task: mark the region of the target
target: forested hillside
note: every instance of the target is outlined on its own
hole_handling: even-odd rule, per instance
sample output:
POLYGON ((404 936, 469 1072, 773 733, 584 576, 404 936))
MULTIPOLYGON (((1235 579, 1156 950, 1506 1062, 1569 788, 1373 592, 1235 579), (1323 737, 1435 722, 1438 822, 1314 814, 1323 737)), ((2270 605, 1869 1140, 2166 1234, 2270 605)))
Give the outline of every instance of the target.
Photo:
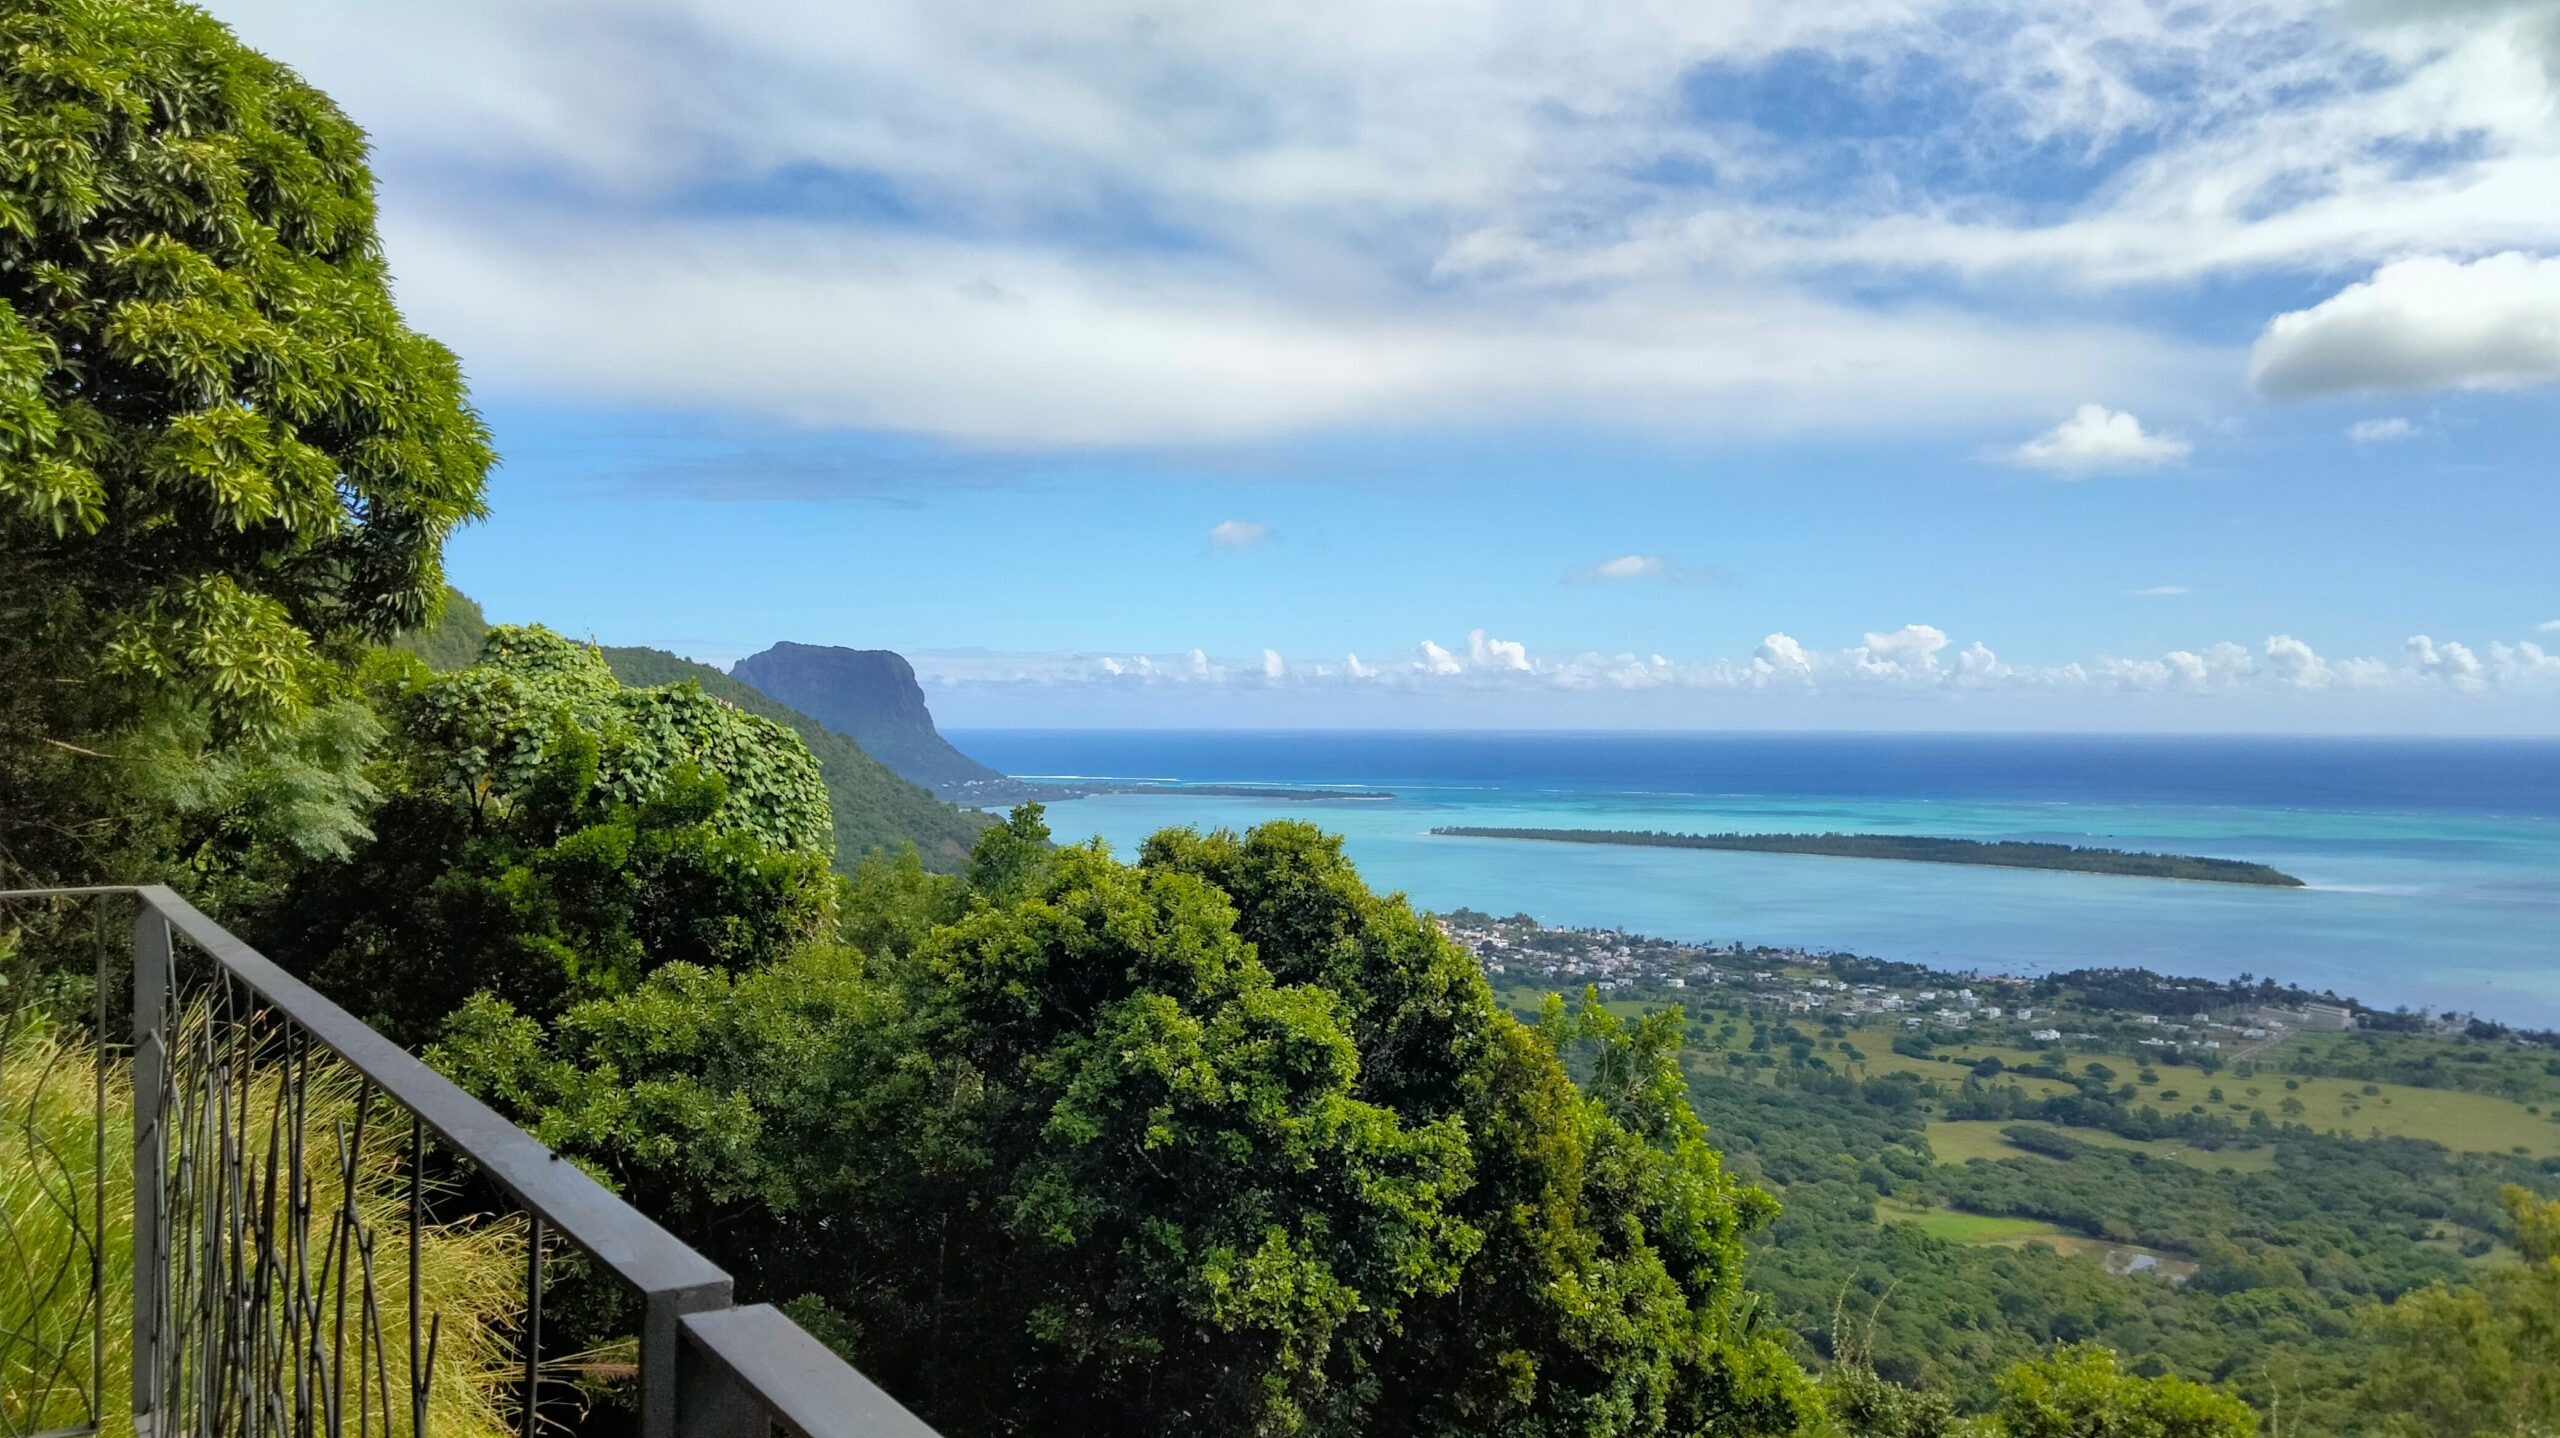
MULTIPOLYGON (((1679 1064, 1692 1102, 1734 1169, 1771 1189, 1782 1212, 1752 1239, 1752 1282, 1810 1355, 1966 1408, 1994 1391, 2001 1372, 2057 1343, 2094 1342, 2125 1354, 2136 1371, 2231 1384, 2280 1431, 2343 1435, 2507 1432, 2551 1401, 2517 1366, 2529 1353, 2560 1361, 2531 1283, 2560 1284, 2560 1271, 2515 1266, 2560 1183, 2560 1063, 2544 1040, 2493 1029, 2260 1034, 2242 1058, 2200 1043, 2202 1007, 2256 1025, 2254 1014, 2300 994, 2113 970, 1996 981, 1843 956, 1691 948, 1459 911, 1455 924, 1514 970, 1632 951, 1658 977, 1618 981, 1585 1003, 1631 1022, 1678 1013, 1679 1064), (2445 1427, 2412 1423, 2413 1408, 2462 1409, 2445 1427), (1878 1001, 1922 995, 1945 1007, 1914 1013, 1878 1001)), ((1510 981, 1504 994, 1525 1015, 1550 1002, 1541 983, 1510 981)))
POLYGON ((418 655, 432 671, 445 672, 465 668, 477 661, 489 628, 482 607, 473 599, 448 585, 435 615, 427 624, 401 633, 393 638, 392 646, 418 655))

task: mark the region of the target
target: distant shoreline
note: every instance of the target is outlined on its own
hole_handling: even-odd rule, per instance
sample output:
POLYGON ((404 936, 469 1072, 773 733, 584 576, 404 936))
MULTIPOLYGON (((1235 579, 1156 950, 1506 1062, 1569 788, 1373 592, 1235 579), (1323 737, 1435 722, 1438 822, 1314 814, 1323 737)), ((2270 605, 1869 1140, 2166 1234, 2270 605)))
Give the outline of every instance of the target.
POLYGON ((1218 798, 1252 798, 1298 802, 1375 802, 1395 799, 1393 792, 1371 789, 1314 788, 1247 784, 1202 784, 1093 780, 1055 781, 1017 780, 1042 791, 1044 795, 1065 798, 1139 794, 1218 798))
POLYGON ((1429 830, 1434 836, 1820 856, 2012 868, 2286 888, 2307 888, 2302 880, 2263 864, 2236 860, 2027 842, 1868 834, 1697 834, 1625 830, 1444 826, 1429 830))

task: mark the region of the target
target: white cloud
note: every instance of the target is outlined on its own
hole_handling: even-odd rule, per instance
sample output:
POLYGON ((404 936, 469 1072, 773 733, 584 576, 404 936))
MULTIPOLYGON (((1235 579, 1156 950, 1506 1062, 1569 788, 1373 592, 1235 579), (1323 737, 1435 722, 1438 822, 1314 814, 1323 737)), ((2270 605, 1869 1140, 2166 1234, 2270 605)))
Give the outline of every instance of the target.
MULTIPOLYGON (((2059 12, 2036 4, 2004 6, 2010 55, 1998 97, 2026 118, 2025 133, 2101 146, 2129 136, 2155 141, 2089 200, 2058 217, 2027 220, 2018 206, 1949 204, 1944 187, 1915 182, 1849 219, 1813 212, 1753 213, 1739 223, 1688 225, 1685 246, 1666 236, 1653 241, 1664 253, 1701 262, 1715 245, 1783 247, 1793 265, 1945 270, 1981 277, 2012 275, 2089 286, 2153 285, 2215 275, 2383 262, 2424 250, 2475 253, 2560 242, 2560 218, 2548 201, 2560 178, 2553 100, 2560 95, 2560 44, 2539 0, 2477 7, 2412 0, 2414 14, 2383 28, 2347 24, 2327 0, 2182 7, 2137 2, 2059 12)), ((1941 65, 1979 60, 1968 46, 1912 47, 1941 65)), ((1906 23, 1930 24, 1942 11, 1914 5, 1906 23)))
POLYGON ((2483 666, 2472 650, 2456 641, 2439 644, 2426 635, 2410 637, 2406 645, 2412 662, 2420 672, 2443 680, 2460 688, 2478 688, 2483 686, 2483 666))
POLYGON ((2370 389, 2512 389, 2560 380, 2560 257, 2538 257, 2512 251, 2464 263, 2440 257, 2411 258, 2389 264, 2310 309, 2278 315, 2266 328, 2253 350, 2252 379, 2259 391, 2280 398, 2370 389))
POLYGON ((1428 674, 1439 676, 1455 675, 1463 672, 1465 666, 1449 651, 1427 638, 1419 646, 1419 667, 1428 674))
POLYGON ((1938 667, 1936 655, 1950 643, 1948 635, 1933 625, 1910 624, 1889 633, 1868 632, 1858 653, 1866 666, 1914 675, 1934 674, 1938 667))
POLYGON ((2549 634, 2560 634, 2560 618, 2541 622, 2536 628, 2538 632, 2549 634))
POLYGON ((1661 576, 1670 570, 1670 561, 1662 555, 1625 554, 1575 568, 1566 575, 1568 582, 1599 582, 1620 581, 1661 576))
POLYGON ((1604 584, 1634 581, 1652 581, 1685 586, 1700 586, 1721 583, 1725 576, 1714 568, 1685 565, 1667 555, 1633 553, 1615 556, 1567 570, 1561 580, 1567 584, 1604 584))
POLYGON ((1775 632, 1767 635, 1754 652, 1753 665, 1759 674, 1786 677, 1809 677, 1813 666, 1811 657, 1799 642, 1783 632, 1775 632))
POLYGON ((1018 6, 983 0, 632 0, 227 1, 249 40, 302 67, 372 129, 402 298, 489 391, 738 410, 813 425, 886 428, 998 444, 1186 443, 1373 421, 1503 423, 1528 416, 1724 428, 2018 424, 2090 392, 2144 407, 2212 383, 2228 357, 2140 317, 2120 324, 1898 285, 1948 268, 2038 272, 2077 286, 2313 263, 2434 242, 2541 244, 2554 235, 2547 120, 2510 24, 2374 36, 2330 21, 2319 0, 2224 6, 1995 0, 1990 24, 1957 0, 1848 0, 1836 5, 1375 6, 1247 0, 1212 7, 1018 6), (1847 103, 1921 72, 1961 146, 1918 137, 1847 141, 1694 114, 1701 75, 1749 78, 1775 55, 1833 68, 1826 92, 1847 103), (2090 198, 2062 209, 2005 192, 2057 153, 2099 162, 2090 198), (2471 146, 2460 169, 2410 163, 2407 152, 2439 136, 2471 146), (1713 185, 1644 178, 1683 168, 1716 175, 1713 185), (1815 183, 1843 149, 1857 173, 1815 183))
POLYGON ((1261 651, 1261 671, 1266 680, 1279 680, 1287 675, 1287 666, 1282 656, 1273 649, 1266 648, 1261 651))
POLYGON ((2146 432, 2135 415, 2093 403, 2080 405, 2069 418, 2051 430, 2019 446, 2011 457, 2021 465, 2067 474, 2152 468, 2184 460, 2190 444, 2177 438, 2146 432))
POLYGON ((1991 684, 2011 677, 2015 672, 2014 667, 2000 661, 1992 650, 1979 641, 1975 641, 1958 655, 1958 677, 1962 682, 1973 685, 1991 684))
POLYGON ((1368 679, 1375 675, 1376 670, 1362 662, 1355 651, 1346 655, 1345 673, 1352 679, 1368 679))
POLYGON ((2360 444, 2395 441, 2412 437, 2418 432, 2410 420, 2399 417, 2360 420, 2350 425, 2346 432, 2351 441, 2360 444))
POLYGON ((2560 655, 2548 653, 2532 641, 2520 641, 2514 644, 2491 642, 2488 678, 2497 687, 2539 690, 2560 687, 2560 655))
POLYGON ((2277 635, 2267 638, 2264 650, 2269 670, 2280 680, 2295 687, 2308 689, 2326 686, 2332 679, 2331 667, 2309 645, 2288 635, 2277 635))
MULTIPOLYGON (((2234 358, 2147 299, 2202 278, 2360 274, 2426 253, 2457 269, 2560 252, 2560 80, 2546 2, 1985 0, 1380 6, 1348 0, 1026 6, 989 0, 377 0, 223 0, 225 19, 324 87, 372 132, 390 262, 411 315, 460 351, 483 396, 691 408, 996 446, 1191 445, 1365 424, 1500 424, 1547 419, 1707 430, 2032 430, 2093 393, 2142 413, 2196 414, 2234 358), (1695 114, 1709 80, 1748 90, 1774 56, 1807 80, 1810 113, 1850 112, 1923 75, 1932 124, 1901 135, 1695 114), (2081 197, 2052 198, 2057 155, 2081 197)), ((2522 383, 2549 368, 2524 318, 2478 312, 2463 344, 2383 359, 2262 340, 2262 384, 2522 383)), ((2344 296, 2302 314, 2339 333, 2344 296)))
POLYGON ((2192 591, 2189 586, 2173 584, 2163 584, 2125 591, 2128 597, 2158 598, 2183 597, 2190 595, 2192 591))
POLYGON ((1271 538, 1274 532, 1267 523, 1249 520, 1229 519, 1216 524, 1209 532, 1209 542, 1214 548, 1236 550, 1251 548, 1271 538))
POLYGON ((2036 324, 1916 308, 1880 308, 1738 286, 1526 298, 1504 292, 1435 297, 1295 295, 1213 260, 1166 256, 1062 257, 1035 245, 889 233, 851 238, 811 221, 632 222, 577 234, 461 223, 400 229, 392 238, 412 319, 469 358, 476 384, 552 400, 709 406, 817 426, 886 429, 1010 447, 1218 443, 1370 422, 1480 424, 1548 418, 1681 431, 1894 430, 2018 416, 2102 384, 2161 394, 2199 384, 2216 362, 2188 344, 2066 318, 2036 324))
POLYGON ((1521 671, 1527 671, 1532 668, 1524 645, 1513 641, 1490 640, 1484 628, 1470 630, 1468 637, 1469 664, 1476 668, 1521 671))

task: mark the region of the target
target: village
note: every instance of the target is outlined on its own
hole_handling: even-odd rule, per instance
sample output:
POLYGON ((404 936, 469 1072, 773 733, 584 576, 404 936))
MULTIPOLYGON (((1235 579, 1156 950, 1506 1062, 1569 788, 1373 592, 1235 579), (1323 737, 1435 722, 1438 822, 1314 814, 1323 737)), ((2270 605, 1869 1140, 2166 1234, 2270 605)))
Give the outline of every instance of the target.
POLYGON ((1687 943, 1610 929, 1549 926, 1522 914, 1503 918, 1461 908, 1437 917, 1442 930, 1476 956, 1497 988, 1539 987, 1571 993, 1589 986, 1608 998, 1740 1008, 1806 1016, 1852 1026, 1886 1026, 1949 1038, 1964 1034, 2021 1048, 2067 1045, 2235 1060, 2254 1056, 2297 1032, 2342 1032, 2357 1027, 2357 1013, 2345 1004, 2312 1002, 2283 1005, 2252 1002, 2221 986, 2200 983, 2162 988, 2154 1010, 2087 1007, 2026 976, 1946 972, 1919 966, 1783 947, 1687 943))

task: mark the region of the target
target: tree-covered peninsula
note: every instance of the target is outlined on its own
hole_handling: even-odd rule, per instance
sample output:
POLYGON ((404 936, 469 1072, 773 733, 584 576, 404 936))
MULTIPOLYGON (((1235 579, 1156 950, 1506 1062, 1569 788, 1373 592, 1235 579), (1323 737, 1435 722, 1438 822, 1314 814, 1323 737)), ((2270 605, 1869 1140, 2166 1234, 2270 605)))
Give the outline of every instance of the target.
POLYGON ((1822 834, 1742 833, 1696 834, 1654 831, 1467 826, 1442 826, 1429 831, 1435 836, 1792 854, 2035 869, 2279 887, 2304 887, 2303 880, 2263 864, 2235 860, 2018 841, 1982 841, 1943 837, 1826 833, 1822 834))

